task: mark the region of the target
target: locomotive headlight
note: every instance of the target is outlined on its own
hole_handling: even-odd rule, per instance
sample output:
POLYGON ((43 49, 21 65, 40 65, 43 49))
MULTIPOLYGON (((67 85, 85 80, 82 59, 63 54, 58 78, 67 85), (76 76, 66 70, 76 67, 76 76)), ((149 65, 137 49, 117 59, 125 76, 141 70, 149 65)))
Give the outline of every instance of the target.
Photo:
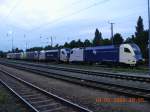
POLYGON ((136 56, 134 56, 132 60, 132 62, 136 62, 137 60, 136 56))

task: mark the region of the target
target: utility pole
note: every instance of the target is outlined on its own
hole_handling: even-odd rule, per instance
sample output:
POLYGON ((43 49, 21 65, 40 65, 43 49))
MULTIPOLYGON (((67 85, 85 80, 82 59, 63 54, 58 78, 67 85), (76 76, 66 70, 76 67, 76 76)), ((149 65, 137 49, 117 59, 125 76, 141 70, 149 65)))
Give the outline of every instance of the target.
POLYGON ((42 40, 43 38, 41 34, 40 35, 40 43, 43 48, 42 43, 43 45, 42 40))
POLYGON ((149 0, 148 1, 148 18, 149 30, 149 43, 148 47, 149 51, 149 76, 150 74, 150 9, 149 0))
POLYGON ((14 39, 12 31, 10 31, 7 33, 7 37, 9 37, 9 34, 11 38, 11 42, 12 52, 13 52, 14 47, 13 42, 14 44, 14 39))
POLYGON ((113 39, 113 34, 114 36, 113 31, 113 25, 116 23, 109 22, 109 23, 111 26, 111 34, 112 44, 114 44, 113 39))
POLYGON ((11 37, 12 35, 12 53, 14 49, 14 44, 13 46, 14 42, 14 38, 12 33, 11 37))
POLYGON ((24 33, 25 43, 26 48, 25 48, 27 51, 27 39, 25 34, 24 33))
POLYGON ((51 35, 51 47, 53 47, 53 39, 51 35))
POLYGON ((45 38, 47 39, 47 40, 48 45, 50 41, 50 46, 53 47, 53 37, 52 36, 50 37, 45 38))

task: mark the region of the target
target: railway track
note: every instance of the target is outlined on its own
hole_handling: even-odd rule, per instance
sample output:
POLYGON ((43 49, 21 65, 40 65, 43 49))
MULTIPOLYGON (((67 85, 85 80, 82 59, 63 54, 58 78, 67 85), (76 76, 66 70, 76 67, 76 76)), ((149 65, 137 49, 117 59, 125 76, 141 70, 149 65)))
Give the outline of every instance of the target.
POLYGON ((85 77, 78 75, 79 76, 75 75, 65 74, 53 72, 47 71, 46 69, 42 69, 38 67, 33 67, 25 65, 21 65, 17 66, 17 64, 12 67, 14 67, 18 69, 20 69, 32 72, 38 74, 45 75, 45 76, 54 78, 63 80, 68 81, 72 83, 78 83, 78 84, 86 86, 91 87, 102 89, 107 91, 119 93, 124 94, 130 96, 138 97, 148 99, 146 100, 150 100, 150 89, 137 87, 136 85, 136 87, 131 85, 125 85, 113 83, 108 82, 99 80, 95 78, 91 78, 84 76, 85 77))
POLYGON ((60 67, 51 65, 37 64, 33 63, 19 62, 13 61, 12 63, 11 61, 5 61, 5 63, 7 62, 9 65, 9 63, 11 64, 15 63, 16 64, 21 64, 25 65, 38 67, 50 69, 62 71, 66 71, 71 72, 84 74, 96 76, 106 77, 118 79, 130 80, 142 82, 148 82, 149 84, 150 80, 150 77, 146 76, 132 75, 127 75, 115 73, 102 72, 90 70, 86 70, 74 68, 60 67))
POLYGON ((92 112, 92 111, 87 109, 80 106, 55 95, 44 90, 24 80, 19 78, 14 75, 7 72, 8 71, 0 70, 1 75, 0 76, 0 82, 5 86, 18 97, 21 101, 27 105, 29 109, 33 110, 35 112, 92 112))

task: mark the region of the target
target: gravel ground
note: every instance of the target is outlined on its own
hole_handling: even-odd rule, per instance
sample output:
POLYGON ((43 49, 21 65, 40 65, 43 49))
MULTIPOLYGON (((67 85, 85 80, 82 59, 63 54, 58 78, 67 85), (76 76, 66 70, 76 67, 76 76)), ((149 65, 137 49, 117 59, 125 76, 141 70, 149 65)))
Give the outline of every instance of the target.
POLYGON ((119 79, 107 77, 103 77, 99 76, 89 75, 81 73, 75 73, 66 71, 58 70, 44 68, 42 67, 43 68, 39 67, 35 67, 30 65, 29 67, 28 65, 28 68, 33 67, 31 68, 39 69, 43 71, 48 71, 46 72, 53 73, 60 74, 60 73, 64 75, 68 76, 72 75, 70 76, 78 77, 84 79, 89 79, 99 82, 99 81, 102 82, 106 82, 114 84, 117 84, 125 86, 127 85, 133 87, 137 88, 138 86, 138 88, 149 89, 150 91, 150 83, 144 82, 142 82, 142 83, 138 81, 128 80, 128 81, 124 79, 119 79))
POLYGON ((26 109, 26 107, 22 104, 21 104, 19 100, 14 96, 0 83, 0 112, 30 112, 30 111, 26 109))
POLYGON ((86 66, 88 65, 73 64, 62 64, 48 63, 48 65, 56 65, 62 67, 62 66, 65 67, 69 67, 83 69, 87 70, 91 69, 89 70, 94 70, 102 72, 118 73, 129 75, 129 74, 134 75, 148 75, 148 71, 147 70, 137 69, 126 68, 118 67, 110 67, 106 68, 108 67, 103 67, 96 65, 92 65, 86 66))
POLYGON ((76 103, 85 107, 87 107, 95 112, 150 112, 149 107, 150 107, 150 103, 146 101, 142 103, 101 103, 96 102, 96 99, 99 98, 121 98, 119 97, 128 98, 130 97, 127 97, 112 93, 107 93, 109 92, 99 90, 97 89, 89 88, 74 84, 59 80, 51 78, 48 78, 44 76, 38 75, 31 73, 23 71, 8 67, 5 67, 1 65, 0 68, 5 69, 10 72, 13 73, 17 74, 15 75, 30 82, 46 90, 71 101, 76 103))
MULTIPOLYGON (((144 75, 148 75, 148 70, 140 68, 138 69, 133 68, 135 69, 133 69, 129 67, 130 68, 116 67, 101 67, 101 65, 89 65, 75 64, 62 64, 64 63, 58 64, 54 62, 49 63, 35 62, 28 62, 31 63, 37 63, 49 65, 54 65, 60 67, 69 67, 82 69, 89 70, 94 70, 102 72, 118 73, 119 73, 127 75, 131 75, 129 74, 134 75, 141 75, 139 76, 144 75)), ((28 61, 17 60, 19 62, 26 62, 28 61)), ((12 60, 15 61, 16 61, 16 60, 12 60)))

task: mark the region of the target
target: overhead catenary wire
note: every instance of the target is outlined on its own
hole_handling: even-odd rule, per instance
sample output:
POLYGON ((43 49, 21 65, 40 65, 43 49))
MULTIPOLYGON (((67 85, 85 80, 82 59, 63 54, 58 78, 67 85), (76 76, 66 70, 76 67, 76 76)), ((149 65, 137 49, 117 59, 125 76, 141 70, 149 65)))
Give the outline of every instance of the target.
POLYGON ((101 0, 103 1, 99 1, 92 4, 84 8, 78 10, 72 13, 68 14, 56 19, 53 21, 45 23, 35 28, 31 29, 28 33, 30 33, 36 30, 41 29, 41 28, 46 26, 50 24, 54 24, 55 23, 61 21, 67 17, 70 17, 80 13, 84 11, 99 5, 102 4, 103 4, 111 0, 101 0))
POLYGON ((60 11, 61 11, 71 6, 79 4, 80 1, 80 3, 87 0, 79 0, 77 1, 76 1, 64 6, 60 9, 57 10, 60 11))
POLYGON ((0 23, 3 22, 4 24, 4 22, 8 17, 9 19, 9 17, 18 6, 20 4, 21 0, 17 0, 15 4, 10 10, 6 16, 0 21, 0 23))
POLYGON ((102 4, 106 3, 107 2, 111 0, 102 0, 97 2, 96 2, 88 6, 78 10, 74 12, 63 16, 53 21, 45 23, 35 28, 34 28, 28 32, 26 33, 32 33, 33 31, 41 29, 41 28, 46 26, 50 24, 53 24, 57 22, 61 21, 66 18, 69 17, 73 16, 82 12, 89 9, 99 5, 102 4))
MULTIPOLYGON (((87 0, 77 0, 79 1, 72 2, 69 4, 65 5, 61 8, 57 10, 56 11, 56 12, 60 12, 59 13, 66 9, 67 9, 74 6, 75 5, 79 4, 80 1, 80 3, 87 0)), ((39 26, 41 26, 40 24, 39 26)), ((45 24, 46 24, 46 23, 45 22, 45 24)))
MULTIPOLYGON (((88 6, 78 10, 74 12, 63 16, 53 21, 46 23, 43 24, 35 28, 34 28, 28 32, 25 32, 29 34, 30 33, 36 30, 38 30, 42 28, 43 27, 45 27, 45 25, 53 24, 57 22, 61 21, 67 17, 70 17, 80 13, 84 11, 99 5, 102 4, 106 3, 107 2, 111 0, 102 0, 97 2, 96 2, 88 6)), ((73 2, 76 3, 77 5, 77 2, 73 2)), ((72 4, 73 4, 73 3, 72 2, 72 4)))
MULTIPOLYGON (((18 6, 19 5, 21 1, 20 0, 16 0, 16 1, 15 5, 11 8, 7 15, 0 21, 0 23, 5 23, 4 21, 8 20, 6 19, 9 18, 9 17, 18 6)), ((11 39, 12 43, 11 41, 12 47, 12 52, 14 48, 14 37, 12 33, 12 41, 11 39)), ((7 38, 8 36, 8 31, 6 34, 7 38)), ((6 25, 8 24, 4 24, 6 25)))
MULTIPOLYGON (((12 15, 15 9, 19 6, 20 2, 24 1, 22 0, 16 0, 16 1, 15 5, 11 8, 7 15, 0 21, 1 22, 6 23, 4 21, 8 20, 6 19, 8 18, 12 15)), ((74 2, 73 2, 67 6, 66 6, 59 10, 60 11, 64 8, 70 6, 72 6, 78 4, 78 3, 84 1, 82 0, 83 1, 79 0, 74 2)), ((13 25, 5 24, 5 26, 11 26, 13 25)), ((8 35, 8 33, 5 34, 8 35)), ((19 27, 19 29, 20 29, 20 28, 19 27)), ((25 35, 25 34, 24 33, 24 35, 25 35)), ((26 46, 27 46, 27 45, 26 44, 26 46)))

